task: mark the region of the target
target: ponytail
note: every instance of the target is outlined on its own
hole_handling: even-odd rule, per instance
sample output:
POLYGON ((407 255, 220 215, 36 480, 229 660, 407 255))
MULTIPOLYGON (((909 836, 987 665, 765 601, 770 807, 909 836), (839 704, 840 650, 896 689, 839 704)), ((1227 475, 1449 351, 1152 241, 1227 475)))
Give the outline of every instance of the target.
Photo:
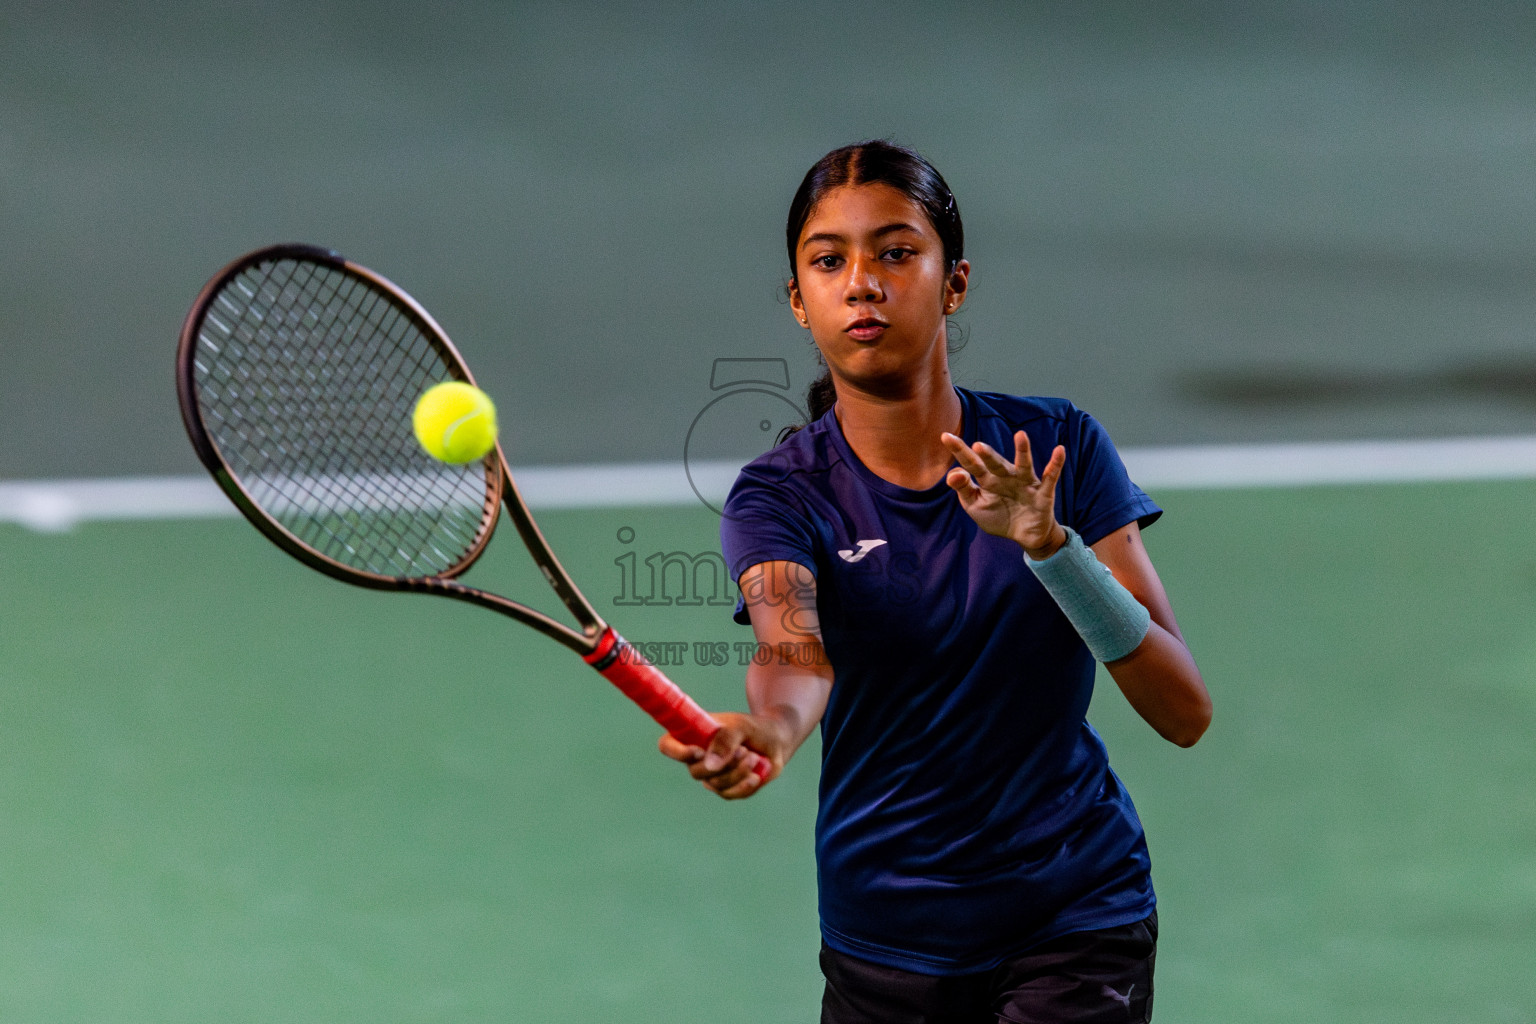
POLYGON ((829 369, 825 371, 808 387, 806 398, 807 411, 810 422, 818 419, 833 408, 837 396, 829 369))
POLYGON ((805 426, 820 418, 832 409, 837 397, 834 385, 829 370, 824 369, 821 375, 812 382, 808 388, 805 399, 807 418, 807 424, 791 424, 783 428, 776 439, 776 444, 782 443, 805 426))

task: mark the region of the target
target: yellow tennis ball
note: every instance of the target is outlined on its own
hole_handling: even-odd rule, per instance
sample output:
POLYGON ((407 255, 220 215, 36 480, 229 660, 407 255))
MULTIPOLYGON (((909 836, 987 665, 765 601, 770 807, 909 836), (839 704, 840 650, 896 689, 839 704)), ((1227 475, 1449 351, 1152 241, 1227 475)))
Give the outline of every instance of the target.
POLYGON ((423 448, 435 458, 450 464, 469 463, 485 457, 496 444, 497 429, 495 408, 489 397, 483 392, 469 384, 450 380, 436 385, 424 392, 417 402, 413 415, 413 429, 423 448))

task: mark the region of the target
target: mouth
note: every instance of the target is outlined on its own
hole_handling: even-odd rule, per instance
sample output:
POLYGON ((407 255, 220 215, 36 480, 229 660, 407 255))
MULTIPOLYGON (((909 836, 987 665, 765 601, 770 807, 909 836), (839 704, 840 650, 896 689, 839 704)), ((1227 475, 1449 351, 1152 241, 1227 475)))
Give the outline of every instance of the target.
POLYGON ((846 334, 858 341, 865 342, 873 340, 879 337, 889 325, 877 317, 864 317, 853 321, 843 330, 846 334))

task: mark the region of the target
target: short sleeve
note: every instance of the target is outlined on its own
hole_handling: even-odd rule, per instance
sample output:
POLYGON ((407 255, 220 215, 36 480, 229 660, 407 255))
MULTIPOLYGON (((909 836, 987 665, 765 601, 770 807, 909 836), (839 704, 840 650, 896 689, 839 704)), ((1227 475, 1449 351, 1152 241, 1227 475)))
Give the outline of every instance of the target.
MULTIPOLYGON (((814 574, 817 570, 815 532, 798 499, 780 484, 769 483, 755 477, 748 468, 738 478, 724 505, 720 531, 722 551, 732 579, 739 582, 742 573, 753 566, 770 561, 790 561, 805 566, 814 574)), ((751 625, 742 601, 739 597, 732 617, 740 624, 751 625)))
POLYGON ((1145 528, 1157 520, 1164 511, 1131 479, 1107 432, 1091 415, 1075 409, 1069 428, 1071 481, 1062 481, 1069 485, 1069 494, 1064 502, 1064 520, 1090 545, 1133 521, 1145 528))

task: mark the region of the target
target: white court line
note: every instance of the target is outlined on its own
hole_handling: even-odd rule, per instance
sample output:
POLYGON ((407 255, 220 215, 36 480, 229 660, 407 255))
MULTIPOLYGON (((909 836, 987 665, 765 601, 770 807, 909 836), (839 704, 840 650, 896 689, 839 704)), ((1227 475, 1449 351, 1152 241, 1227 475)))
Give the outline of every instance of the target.
POLYGON ((1210 489, 1533 478, 1536 474, 1536 436, 1514 436, 1293 444, 1211 445, 1126 449, 1121 454, 1133 479, 1145 489, 1210 489))
MULTIPOLYGON (((1212 445, 1123 449, 1121 454, 1134 480, 1148 491, 1536 478, 1536 436, 1254 445, 1212 445)), ((79 522, 232 516, 238 513, 210 478, 194 476, 0 482, 0 521, 47 532, 68 530, 79 522)), ((534 509, 697 505, 701 495, 719 503, 740 468, 734 462, 691 463, 672 462, 531 467, 513 471, 524 498, 534 509)))

